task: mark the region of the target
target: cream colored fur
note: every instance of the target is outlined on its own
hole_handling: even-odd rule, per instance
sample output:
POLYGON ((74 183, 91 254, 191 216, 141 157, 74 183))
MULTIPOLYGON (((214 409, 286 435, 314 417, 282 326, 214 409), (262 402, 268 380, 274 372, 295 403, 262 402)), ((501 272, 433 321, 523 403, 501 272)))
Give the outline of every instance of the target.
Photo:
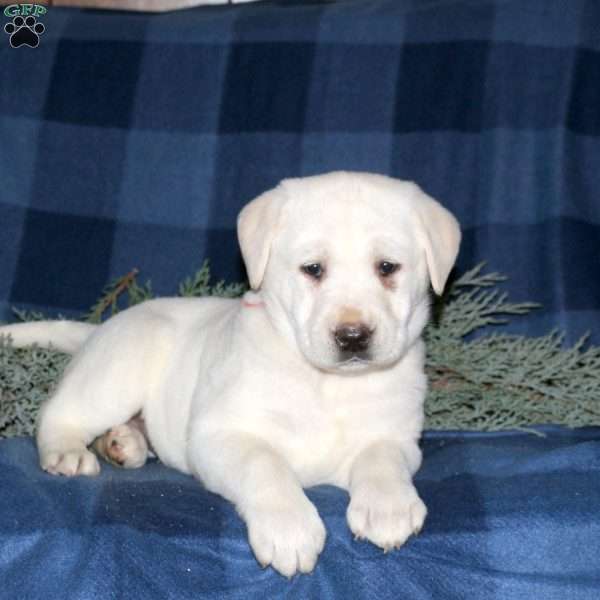
POLYGON ((0 328, 0 333, 10 333, 18 345, 35 341, 72 351, 77 350, 51 400, 43 407, 37 437, 41 466, 50 473, 66 475, 96 475, 100 468, 96 456, 87 449, 94 439, 142 412, 151 446, 165 464, 198 477, 206 487, 232 501, 247 525, 250 544, 258 561, 287 576, 312 570, 325 543, 326 531, 316 509, 302 489, 316 484, 333 484, 349 491, 348 524, 353 533, 387 550, 398 547, 422 527, 427 512, 411 481, 422 460, 419 448, 426 385, 423 344, 420 336, 429 314, 429 283, 440 293, 457 254, 461 231, 452 215, 413 184, 366 173, 337 172, 315 177, 287 180, 247 205, 239 215, 238 234, 253 291, 243 299, 157 299, 126 310, 97 328, 74 323, 38 323, 0 328), (341 321, 361 322, 371 333, 368 354, 342 357, 334 335, 341 321), (303 265, 319 263, 325 271, 318 281, 301 270, 303 265), (377 270, 382 260, 402 265, 386 279, 377 270))

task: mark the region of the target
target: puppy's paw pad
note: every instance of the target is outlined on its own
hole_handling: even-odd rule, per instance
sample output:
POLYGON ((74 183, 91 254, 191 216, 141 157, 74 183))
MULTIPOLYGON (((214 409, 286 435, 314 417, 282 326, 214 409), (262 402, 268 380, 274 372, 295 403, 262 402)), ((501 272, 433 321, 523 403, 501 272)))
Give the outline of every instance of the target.
POLYGON ((86 449, 72 449, 72 450, 49 452, 45 453, 41 461, 41 465, 42 469, 53 475, 61 475, 69 477, 81 475, 88 476, 94 476, 99 474, 100 470, 100 466, 95 455, 86 449))
POLYGON ((347 513, 347 520, 350 528, 357 539, 367 539, 387 552, 403 545, 410 536, 419 533, 423 526, 427 513, 427 509, 412 485, 404 484, 395 486, 365 485, 353 494, 347 513))
POLYGON ((245 512, 250 545, 259 563, 264 567, 271 565, 275 570, 287 577, 292 577, 296 572, 307 573, 312 571, 325 544, 326 530, 314 506, 305 497, 302 502, 291 505, 257 507, 245 512))

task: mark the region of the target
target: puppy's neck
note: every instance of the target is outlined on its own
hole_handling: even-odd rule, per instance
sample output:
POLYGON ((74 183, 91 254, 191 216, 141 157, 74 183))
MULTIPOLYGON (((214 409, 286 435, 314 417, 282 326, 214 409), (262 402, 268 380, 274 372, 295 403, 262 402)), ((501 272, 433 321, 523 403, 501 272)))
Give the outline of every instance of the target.
POLYGON ((254 318, 250 320, 258 319, 266 322, 265 326, 271 331, 273 341, 278 348, 277 352, 284 355, 289 359, 298 361, 299 365, 306 368, 307 364, 300 352, 292 325, 292 317, 277 296, 268 292, 268 290, 250 291, 242 297, 241 309, 242 313, 254 318))

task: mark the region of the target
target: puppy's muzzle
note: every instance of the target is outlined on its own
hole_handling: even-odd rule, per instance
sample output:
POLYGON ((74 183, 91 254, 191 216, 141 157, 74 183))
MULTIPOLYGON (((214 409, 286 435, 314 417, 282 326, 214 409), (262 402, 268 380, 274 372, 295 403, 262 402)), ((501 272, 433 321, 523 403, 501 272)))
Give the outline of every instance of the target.
POLYGON ((333 335, 336 344, 339 350, 344 354, 363 354, 368 350, 372 334, 372 330, 363 323, 345 323, 340 325, 334 330, 333 335))

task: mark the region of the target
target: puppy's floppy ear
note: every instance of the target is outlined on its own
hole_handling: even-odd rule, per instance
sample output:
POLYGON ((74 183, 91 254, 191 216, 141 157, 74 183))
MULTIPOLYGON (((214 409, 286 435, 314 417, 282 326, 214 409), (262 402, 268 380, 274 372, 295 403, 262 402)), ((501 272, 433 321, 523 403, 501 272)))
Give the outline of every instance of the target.
POLYGON ((239 243, 246 268, 251 288, 258 289, 262 282, 269 258, 271 246, 278 227, 284 202, 281 185, 274 189, 266 192, 254 199, 243 208, 237 219, 237 230, 239 243))
POLYGON ((458 222, 452 214, 440 204, 421 190, 417 185, 414 197, 414 207, 419 225, 419 235, 425 250, 427 263, 431 282, 434 292, 439 295, 442 293, 449 274, 455 262, 458 252, 461 239, 461 234, 458 222))

